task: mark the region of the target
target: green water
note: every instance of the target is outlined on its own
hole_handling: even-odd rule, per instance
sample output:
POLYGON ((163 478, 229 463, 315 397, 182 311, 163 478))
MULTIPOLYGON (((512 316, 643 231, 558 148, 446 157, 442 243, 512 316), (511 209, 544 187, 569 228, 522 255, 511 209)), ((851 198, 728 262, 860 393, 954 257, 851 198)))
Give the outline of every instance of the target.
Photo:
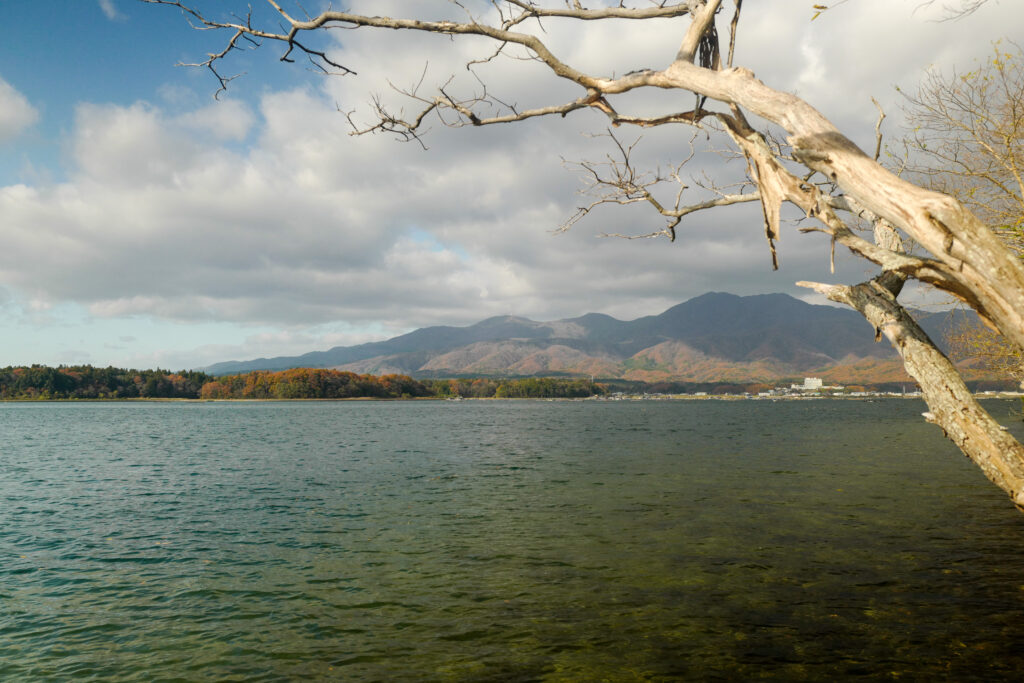
MULTIPOLYGON (((920 416, 924 405, 908 399, 871 402, 529 402, 0 404, 0 680, 228 680, 491 681, 837 679, 1017 680, 1024 665, 1024 516, 920 416)), ((988 402, 1020 438, 1024 430, 1008 416, 1018 403, 988 402)))

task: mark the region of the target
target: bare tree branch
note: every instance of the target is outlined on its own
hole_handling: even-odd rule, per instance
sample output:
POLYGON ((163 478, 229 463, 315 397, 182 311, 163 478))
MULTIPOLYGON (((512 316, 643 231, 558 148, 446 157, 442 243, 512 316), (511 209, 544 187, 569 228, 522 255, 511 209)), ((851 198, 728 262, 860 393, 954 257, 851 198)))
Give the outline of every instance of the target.
MULTIPOLYGON (((946 20, 957 19, 972 14, 982 6, 988 2, 988 0, 960 0, 959 4, 943 4, 942 7, 947 13, 946 20)), ((926 0, 920 3, 919 8, 935 5, 936 0, 926 0)))
POLYGON ((570 165, 581 171, 587 180, 582 193, 596 198, 580 208, 558 228, 558 232, 565 232, 599 206, 645 203, 651 206, 662 216, 669 219, 665 227, 657 231, 636 235, 628 235, 621 233, 602 233, 606 237, 621 237, 632 239, 666 236, 673 242, 676 238, 676 228, 686 215, 709 209, 760 200, 756 192, 730 193, 716 187, 706 187, 700 182, 695 183, 714 194, 714 198, 689 204, 683 204, 684 192, 690 188, 681 176, 682 168, 691 161, 695 153, 691 138, 690 154, 665 173, 660 169, 652 173, 640 171, 633 162, 633 155, 641 138, 626 145, 610 129, 603 137, 610 139, 618 154, 608 155, 605 162, 576 162, 570 165), (657 198, 655 192, 658 187, 668 183, 675 185, 676 191, 673 204, 669 206, 657 198))

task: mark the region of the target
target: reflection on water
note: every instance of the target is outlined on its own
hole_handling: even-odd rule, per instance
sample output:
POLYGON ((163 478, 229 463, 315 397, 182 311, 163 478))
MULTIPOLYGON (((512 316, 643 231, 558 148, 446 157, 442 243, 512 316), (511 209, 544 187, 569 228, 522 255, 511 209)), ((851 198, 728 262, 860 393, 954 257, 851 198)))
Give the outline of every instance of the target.
MULTIPOLYGON (((917 401, 595 403, 547 402, 2 404, 0 416, 0 679, 235 680, 607 680, 903 678, 1009 678, 1024 667, 1024 518, 934 428, 922 422, 917 401)), ((1021 437, 1021 424, 1008 421, 1013 403, 989 403, 1021 437)))

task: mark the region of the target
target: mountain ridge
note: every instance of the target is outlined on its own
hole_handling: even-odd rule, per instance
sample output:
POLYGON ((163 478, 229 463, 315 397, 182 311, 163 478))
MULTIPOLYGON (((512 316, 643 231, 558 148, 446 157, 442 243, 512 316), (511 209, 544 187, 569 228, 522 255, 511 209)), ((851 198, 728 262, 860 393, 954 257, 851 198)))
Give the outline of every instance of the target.
MULTIPOLYGON (((858 378, 874 368, 882 381, 907 378, 895 352, 888 343, 876 343, 873 328, 856 311, 808 303, 782 293, 744 296, 711 291, 658 313, 626 322, 602 313, 589 313, 573 318, 542 322, 512 315, 491 317, 466 327, 438 326, 423 328, 386 340, 289 356, 217 363, 202 369, 216 375, 300 367, 334 368, 369 374, 407 374, 415 377, 575 375, 625 379, 703 381, 765 381, 811 373, 843 378, 842 368, 858 368, 858 378)), ((940 345, 945 329, 965 314, 956 312, 945 315, 918 314, 921 325, 940 345)))

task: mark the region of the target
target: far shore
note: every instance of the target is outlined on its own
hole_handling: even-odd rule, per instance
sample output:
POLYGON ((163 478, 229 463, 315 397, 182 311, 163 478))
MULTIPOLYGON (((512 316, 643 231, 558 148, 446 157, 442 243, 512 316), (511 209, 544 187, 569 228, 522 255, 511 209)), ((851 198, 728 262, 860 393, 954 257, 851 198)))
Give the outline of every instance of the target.
MULTIPOLYGON (((872 393, 865 395, 826 394, 822 395, 785 395, 763 396, 732 394, 632 394, 597 396, 581 398, 551 397, 425 397, 391 398, 369 397, 333 398, 222 398, 214 399, 192 398, 131 397, 125 398, 74 398, 62 399, 42 398, 38 399, 24 398, 0 399, 1 403, 229 403, 364 402, 454 402, 473 401, 480 402, 513 401, 602 402, 669 401, 811 401, 817 400, 870 401, 881 399, 923 399, 922 393, 872 393)), ((1024 399, 1024 392, 1004 392, 979 392, 972 395, 977 399, 1024 399)))

